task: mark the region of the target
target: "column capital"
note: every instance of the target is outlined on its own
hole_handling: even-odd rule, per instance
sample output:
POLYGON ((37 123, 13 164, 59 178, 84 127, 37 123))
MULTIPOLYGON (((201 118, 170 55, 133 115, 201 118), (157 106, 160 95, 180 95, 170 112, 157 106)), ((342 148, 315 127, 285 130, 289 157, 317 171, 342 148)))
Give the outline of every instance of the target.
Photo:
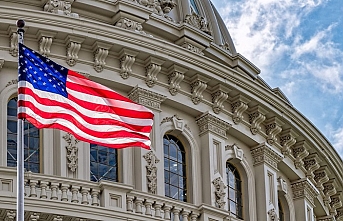
POLYGON ((276 170, 278 170, 277 168, 277 164, 283 159, 282 155, 276 152, 270 147, 265 143, 262 143, 257 146, 251 149, 251 153, 253 157, 254 162, 254 166, 256 166, 262 164, 267 164, 276 170))
POLYGON ((137 103, 153 109, 159 111, 161 111, 161 107, 160 109, 161 104, 166 98, 166 96, 164 95, 159 94, 155 92, 137 86, 131 90, 128 95, 129 98, 137 103))
POLYGON ((229 123, 207 112, 200 116, 196 119, 196 123, 198 124, 200 132, 199 135, 202 136, 203 134, 211 132, 225 139, 226 139, 226 131, 230 129, 232 125, 229 123))
POLYGON ((313 208, 315 206, 314 201, 315 198, 319 195, 319 191, 317 189, 307 178, 304 178, 291 183, 291 188, 293 193, 293 197, 295 200, 298 199, 307 199, 312 205, 313 208))

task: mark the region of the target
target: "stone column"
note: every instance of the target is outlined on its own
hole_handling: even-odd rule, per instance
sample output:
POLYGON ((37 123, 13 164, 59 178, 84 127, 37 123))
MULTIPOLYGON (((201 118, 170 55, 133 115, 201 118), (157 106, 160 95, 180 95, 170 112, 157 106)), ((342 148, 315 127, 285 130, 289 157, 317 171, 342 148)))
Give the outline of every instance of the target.
MULTIPOLYGON (((153 128, 151 134, 150 133, 152 155, 156 155, 158 159, 164 159, 159 157, 162 155, 163 157, 163 141, 160 139, 156 139, 160 136, 158 129, 160 122, 161 103, 167 98, 165 96, 137 86, 131 90, 128 95, 130 99, 152 110, 154 114, 153 128)), ((147 175, 147 165, 150 165, 144 157, 149 151, 142 148, 128 149, 124 148, 123 151, 123 155, 128 154, 125 152, 133 151, 133 158, 128 158, 134 162, 126 162, 123 166, 123 179, 124 183, 130 184, 134 184, 135 189, 141 190, 147 192, 151 191, 147 177, 151 171, 147 175)), ((159 178, 163 177, 163 170, 152 171, 157 173, 157 184, 159 178)), ((161 193, 161 189, 157 188, 156 191, 154 188, 152 192, 156 194, 161 193)), ((158 168, 164 168, 163 167, 155 166, 158 168)))
POLYGON ((225 200, 224 204, 218 204, 218 200, 216 196, 217 187, 214 185, 216 179, 224 180, 225 166, 223 159, 225 148, 225 143, 227 131, 231 126, 229 123, 209 113, 205 113, 196 119, 196 121, 199 127, 201 158, 202 184, 203 202, 210 205, 215 206, 222 208, 227 208, 227 205, 225 205, 227 198, 227 193, 223 197, 225 200))
POLYGON ((313 209, 315 205, 314 200, 319 194, 319 192, 316 188, 307 178, 303 178, 292 183, 291 186, 293 194, 294 206, 296 208, 295 212, 296 220, 310 221, 314 221, 313 218, 314 216, 313 209))
POLYGON ((267 143, 262 143, 252 149, 251 152, 253 159, 255 174, 256 198, 258 203, 257 206, 257 220, 270 220, 274 221, 278 220, 278 205, 277 182, 277 174, 278 170, 277 165, 283 158, 280 154, 273 150, 267 143))

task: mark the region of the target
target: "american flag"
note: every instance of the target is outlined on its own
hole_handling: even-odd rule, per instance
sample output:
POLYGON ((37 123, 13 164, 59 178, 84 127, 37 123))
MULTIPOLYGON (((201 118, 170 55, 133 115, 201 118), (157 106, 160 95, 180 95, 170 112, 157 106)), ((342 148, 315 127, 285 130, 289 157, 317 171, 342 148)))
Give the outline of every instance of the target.
POLYGON ((91 143, 115 148, 134 147, 139 147, 150 149, 151 142, 149 138, 153 122, 153 112, 141 105, 140 105, 104 86, 88 79, 82 75, 68 69, 52 61, 48 58, 43 56, 22 44, 19 44, 18 99, 18 118, 27 120, 38 128, 56 128, 73 134, 77 139, 91 143))

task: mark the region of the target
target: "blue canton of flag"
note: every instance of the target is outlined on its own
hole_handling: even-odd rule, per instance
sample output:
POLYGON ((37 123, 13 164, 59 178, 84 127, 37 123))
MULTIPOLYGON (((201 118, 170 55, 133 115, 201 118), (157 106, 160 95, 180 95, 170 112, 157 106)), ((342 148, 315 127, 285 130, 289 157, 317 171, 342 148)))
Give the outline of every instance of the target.
POLYGON ((31 83, 34 88, 40 90, 49 92, 59 94, 65 97, 69 96, 67 95, 66 84, 67 79, 68 69, 52 61, 48 58, 43 56, 32 50, 26 47, 22 44, 19 44, 19 51, 21 52, 19 58, 19 77, 18 75, 19 81, 26 81, 31 83))

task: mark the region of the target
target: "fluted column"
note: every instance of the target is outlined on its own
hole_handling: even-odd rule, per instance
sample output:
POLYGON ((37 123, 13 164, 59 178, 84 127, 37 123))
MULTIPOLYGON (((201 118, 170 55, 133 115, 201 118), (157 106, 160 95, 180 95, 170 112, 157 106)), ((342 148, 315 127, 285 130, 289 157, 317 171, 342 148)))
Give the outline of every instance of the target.
POLYGON ((282 160, 282 156, 271 148, 267 143, 262 143, 252 149, 251 152, 253 159, 255 174, 255 183, 257 192, 256 193, 256 199, 258 199, 257 210, 257 220, 271 220, 271 216, 277 216, 278 212, 277 176, 278 168, 277 164, 282 160))

